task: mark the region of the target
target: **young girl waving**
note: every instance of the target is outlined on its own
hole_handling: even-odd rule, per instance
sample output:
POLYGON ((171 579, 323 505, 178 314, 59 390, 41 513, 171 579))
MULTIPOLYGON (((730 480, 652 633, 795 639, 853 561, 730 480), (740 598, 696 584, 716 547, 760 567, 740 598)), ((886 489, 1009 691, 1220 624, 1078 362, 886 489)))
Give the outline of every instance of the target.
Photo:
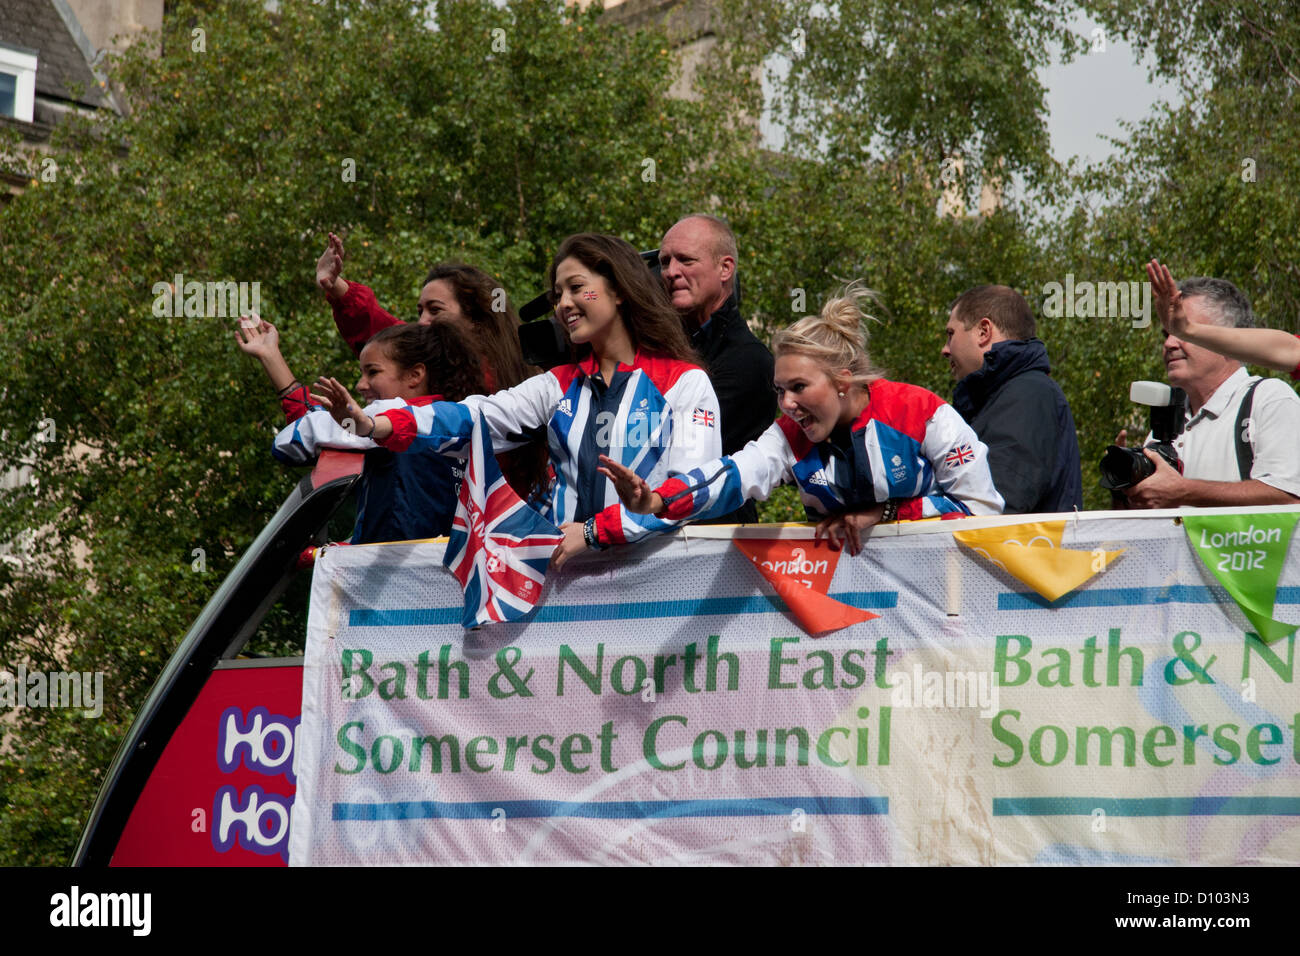
POLYGON ((613 487, 597 471, 597 456, 608 455, 645 480, 657 483, 720 455, 717 399, 706 374, 695 362, 678 315, 634 248, 613 236, 582 234, 565 239, 553 260, 549 276, 556 313, 572 345, 576 361, 529 379, 517 387, 457 404, 444 403, 388 409, 369 416, 354 403, 341 383, 324 378, 317 387, 337 420, 358 419, 358 433, 393 451, 405 451, 417 437, 428 439, 451 455, 464 455, 476 413, 485 419, 495 449, 514 447, 532 429, 545 426, 554 479, 541 504, 542 513, 566 535, 553 558, 556 568, 581 550, 623 543, 670 527, 655 517, 629 514, 620 505, 613 487))
POLYGON ((827 536, 834 550, 846 542, 852 555, 860 551, 860 534, 881 521, 1002 512, 1003 500, 992 483, 985 446, 955 410, 936 395, 915 385, 887 381, 871 361, 859 298, 870 293, 852 285, 844 296, 828 302, 819 316, 805 318, 774 335, 775 385, 783 417, 742 450, 655 486, 611 458, 603 458, 601 471, 613 481, 627 510, 655 515, 666 521, 678 521, 732 511, 747 499, 763 500, 781 483, 795 481, 810 520, 819 520, 816 537, 827 536))
MULTIPOLYGON (((235 336, 242 351, 258 358, 280 394, 288 425, 275 437, 272 452, 280 460, 293 465, 313 462, 323 447, 365 451, 365 459, 358 491, 357 519, 351 543, 420 539, 447 534, 455 509, 460 475, 449 458, 421 446, 408 455, 397 455, 356 434, 356 428, 338 424, 292 375, 280 352, 276 327, 254 316, 251 324, 242 326, 235 336)), ((361 375, 357 387, 372 415, 386 409, 426 406, 444 397, 461 398, 483 389, 479 365, 463 335, 453 325, 393 326, 372 337, 360 354, 361 375)))

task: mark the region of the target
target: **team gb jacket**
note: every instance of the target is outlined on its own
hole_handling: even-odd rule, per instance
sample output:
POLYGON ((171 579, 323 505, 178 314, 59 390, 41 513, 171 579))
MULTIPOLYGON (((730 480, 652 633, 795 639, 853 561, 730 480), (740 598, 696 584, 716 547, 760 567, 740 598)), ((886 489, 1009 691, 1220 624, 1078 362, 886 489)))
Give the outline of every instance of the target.
POLYGON ((790 417, 783 417, 742 450, 669 481, 657 489, 668 505, 660 517, 674 522, 734 510, 745 498, 763 500, 782 482, 795 481, 810 521, 844 511, 866 510, 892 498, 899 500, 899 519, 1001 513, 1004 502, 994 486, 988 466, 987 449, 957 412, 936 395, 915 385, 878 380, 871 383, 869 404, 843 435, 813 445, 790 417))
MULTIPOLYGON (((365 451, 362 476, 357 489, 357 518, 351 542, 357 544, 437 537, 449 533, 457 502, 461 475, 454 462, 428 448, 423 454, 397 455, 339 426, 324 407, 310 404, 310 395, 304 387, 283 402, 289 422, 274 438, 272 452, 279 461, 294 465, 314 462, 323 447, 365 451)), ((406 398, 375 401, 365 409, 372 416, 388 409, 407 407, 406 398)), ((427 404, 437 397, 425 396, 413 402, 427 404)))
POLYGON ((625 543, 675 526, 656 517, 625 512, 611 482, 598 472, 598 455, 605 454, 633 470, 653 486, 676 474, 683 474, 721 456, 719 412, 715 393, 704 370, 692 364, 638 352, 631 366, 619 364, 609 384, 602 379, 594 357, 535 376, 517 386, 488 396, 473 396, 460 403, 439 402, 423 407, 411 406, 382 412, 393 424, 393 432, 380 444, 396 452, 431 444, 445 454, 464 457, 473 426, 470 407, 476 408, 487 424, 495 451, 515 447, 541 428, 545 428, 554 478, 539 510, 556 525, 595 517, 597 534, 601 543, 625 543))

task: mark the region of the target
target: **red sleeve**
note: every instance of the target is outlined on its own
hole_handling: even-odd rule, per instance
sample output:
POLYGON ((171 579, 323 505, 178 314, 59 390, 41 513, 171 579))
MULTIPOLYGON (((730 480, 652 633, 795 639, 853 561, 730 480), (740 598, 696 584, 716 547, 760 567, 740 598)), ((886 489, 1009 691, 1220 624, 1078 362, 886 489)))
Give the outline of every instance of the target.
POLYGON ((897 516, 897 520, 919 520, 923 515, 923 508, 921 498, 912 498, 899 502, 897 516))
MULTIPOLYGON (((1300 365, 1297 365, 1296 369, 1291 372, 1291 378, 1294 380, 1300 380, 1300 365)), ((1300 335, 1297 335, 1297 338, 1300 339, 1300 335)))
MULTIPOLYGON (((896 520, 921 520, 923 516, 923 506, 921 498, 912 498, 899 502, 896 520)), ((966 513, 959 512, 947 512, 937 516, 942 520, 948 520, 969 517, 966 513)))
POLYGON ((299 389, 293 391, 281 398, 281 404, 286 416, 286 424, 292 423, 305 415, 311 406, 310 393, 306 386, 300 385, 299 389))
POLYGON ((376 439, 376 443, 390 451, 397 452, 403 452, 408 448, 417 436, 418 428, 414 416, 406 408, 398 408, 378 413, 374 418, 387 417, 392 425, 392 431, 389 436, 381 440, 376 439))
POLYGON ((613 544, 625 544, 626 540, 622 527, 621 509, 619 505, 615 504, 607 507, 595 515, 594 525, 597 542, 606 546, 613 544))
POLYGON ((680 495, 676 500, 668 503, 664 510, 655 516, 667 521, 676 521, 683 520, 691 515, 694 500, 694 496, 689 493, 682 494, 688 491, 688 486, 678 478, 670 478, 655 491, 666 501, 672 497, 680 495))
POLYGON ((385 328, 403 323, 402 321, 379 306, 372 290, 363 284, 348 280, 348 291, 341 300, 331 302, 335 323, 341 335, 358 357, 367 341, 375 334, 385 328))

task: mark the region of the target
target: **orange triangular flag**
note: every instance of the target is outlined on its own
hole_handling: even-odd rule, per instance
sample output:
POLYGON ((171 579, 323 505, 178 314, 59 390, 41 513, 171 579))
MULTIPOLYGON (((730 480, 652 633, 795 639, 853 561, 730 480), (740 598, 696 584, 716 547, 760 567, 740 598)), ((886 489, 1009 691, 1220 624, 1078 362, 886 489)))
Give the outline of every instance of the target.
POLYGON ((879 617, 874 613, 848 605, 826 596, 841 552, 833 551, 823 542, 775 539, 733 539, 733 544, 750 560, 783 600, 802 628, 812 637, 879 617))
POLYGON ((959 544, 998 566, 1048 600, 1053 601, 1075 589, 1102 571, 1126 549, 1105 552, 1065 550, 1061 545, 1066 520, 1057 521, 1002 525, 978 530, 954 532, 953 537, 959 544))

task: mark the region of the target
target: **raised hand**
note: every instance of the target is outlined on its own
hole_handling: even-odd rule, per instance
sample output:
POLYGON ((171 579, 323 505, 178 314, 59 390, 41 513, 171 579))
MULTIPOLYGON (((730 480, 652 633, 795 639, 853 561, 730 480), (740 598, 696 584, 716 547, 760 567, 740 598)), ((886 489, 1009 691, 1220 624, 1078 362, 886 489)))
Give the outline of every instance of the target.
POLYGON ((255 313, 245 316, 241 315, 235 335, 238 346, 244 353, 262 360, 280 354, 279 343, 279 334, 275 326, 261 318, 255 313))
POLYGON ((327 295, 336 296, 346 292, 346 284, 343 285, 343 290, 339 289, 341 271, 343 263, 344 253, 342 241, 338 236, 331 232, 328 236, 327 248, 318 260, 316 267, 316 276, 318 284, 327 295))
POLYGON ((629 512, 643 514, 654 514, 663 510, 665 505, 661 496, 650 488, 647 482, 630 469, 602 454, 599 458, 602 466, 597 471, 613 481, 617 493, 624 506, 629 512))
POLYGON ((1152 287, 1152 294, 1163 330, 1168 334, 1179 336, 1186 332, 1188 323, 1182 304, 1182 295, 1168 268, 1153 258, 1145 267, 1152 287))
POLYGON ((334 378, 322 376, 315 384, 317 391, 311 394, 312 400, 328 409, 336 422, 346 430, 360 437, 371 437, 377 424, 366 415, 350 394, 347 388, 334 378))

